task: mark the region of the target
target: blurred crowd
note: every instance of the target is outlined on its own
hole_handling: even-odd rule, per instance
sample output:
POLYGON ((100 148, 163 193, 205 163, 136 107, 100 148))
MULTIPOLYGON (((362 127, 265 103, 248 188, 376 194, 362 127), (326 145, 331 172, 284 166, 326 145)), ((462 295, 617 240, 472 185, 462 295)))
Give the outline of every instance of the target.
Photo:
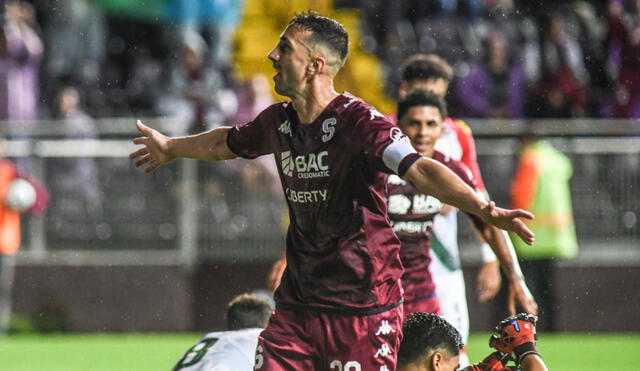
MULTIPOLYGON (((105 12, 104 0, 4 0, 0 40, 0 120, 29 120, 39 118, 69 118, 77 135, 92 136, 91 117, 145 116, 166 115, 182 118, 172 134, 199 132, 215 125, 245 122, 271 102, 268 80, 261 75, 247 81, 236 81, 231 66, 232 36, 242 16, 243 0, 158 0, 167 16, 157 20, 141 20, 105 12)), ((364 13, 362 46, 377 55, 383 64, 389 92, 393 97, 399 80, 397 66, 407 57, 415 53, 437 53, 453 65, 456 73, 449 99, 454 115, 461 117, 502 118, 541 117, 640 117, 640 0, 577 1, 549 0, 399 0, 335 1, 336 6, 360 6, 364 13)), ((10 136, 28 135, 32 128, 26 122, 11 129, 10 136)))
MULTIPOLYGON (((0 0, 3 9, 0 33, 0 81, 7 82, 0 87, 0 120, 29 120, 41 118, 62 118, 71 121, 77 135, 92 135, 90 117, 149 116, 166 115, 180 118, 175 122, 187 124, 173 128, 175 134, 194 133, 215 125, 231 123, 251 117, 272 102, 267 77, 257 76, 247 81, 236 81, 231 71, 231 49, 233 33, 240 19, 243 2, 239 0, 165 0, 161 2, 163 19, 137 19, 131 15, 105 12, 105 1, 79 0, 0 0)), ((30 129, 22 121, 10 136, 29 135, 30 129)))
POLYGON ((389 92, 397 91, 397 66, 408 56, 417 52, 439 54, 455 67, 456 76, 450 98, 453 114, 458 117, 509 118, 533 117, 538 118, 599 117, 640 118, 640 0, 583 1, 541 0, 439 0, 427 1, 405 0, 391 2, 380 0, 362 2, 367 17, 365 45, 380 58, 386 67, 389 83, 389 92))

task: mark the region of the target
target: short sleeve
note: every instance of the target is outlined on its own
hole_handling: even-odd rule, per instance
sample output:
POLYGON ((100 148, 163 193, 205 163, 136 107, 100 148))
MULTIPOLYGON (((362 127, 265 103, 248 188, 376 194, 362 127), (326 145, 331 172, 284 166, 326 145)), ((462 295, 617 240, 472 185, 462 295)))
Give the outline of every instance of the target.
POLYGON ((270 139, 273 134, 273 130, 269 130, 277 123, 277 106, 275 105, 266 109, 262 112, 251 122, 241 125, 236 126, 230 130, 227 139, 227 145, 232 152, 241 157, 249 159, 253 159, 262 155, 273 153, 273 147, 270 139))
POLYGON ((402 177, 406 171, 420 156, 411 145, 407 137, 402 133, 400 129, 384 116, 371 107, 369 114, 361 119, 357 126, 357 131, 354 135, 355 140, 359 145, 365 157, 367 162, 372 169, 388 173, 396 173, 402 177))
POLYGON ((477 157, 475 142, 472 135, 471 129, 462 121, 458 121, 458 124, 456 132, 457 138, 462 149, 462 156, 461 160, 468 168, 472 173, 478 190, 484 191, 485 187, 482 179, 477 157))

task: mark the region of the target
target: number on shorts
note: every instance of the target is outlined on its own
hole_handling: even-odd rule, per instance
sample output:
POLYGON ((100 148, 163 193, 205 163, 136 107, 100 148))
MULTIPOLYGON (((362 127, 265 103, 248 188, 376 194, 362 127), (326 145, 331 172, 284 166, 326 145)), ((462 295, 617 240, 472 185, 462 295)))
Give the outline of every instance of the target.
POLYGON ((201 341, 190 349, 182 358, 175 367, 173 371, 186 367, 191 366, 199 362, 204 356, 210 347, 211 348, 218 340, 218 338, 209 338, 201 341))
POLYGON ((330 369, 335 369, 338 371, 361 371, 361 365, 356 361, 350 361, 346 362, 343 367, 342 361, 337 360, 333 360, 330 364, 330 369))

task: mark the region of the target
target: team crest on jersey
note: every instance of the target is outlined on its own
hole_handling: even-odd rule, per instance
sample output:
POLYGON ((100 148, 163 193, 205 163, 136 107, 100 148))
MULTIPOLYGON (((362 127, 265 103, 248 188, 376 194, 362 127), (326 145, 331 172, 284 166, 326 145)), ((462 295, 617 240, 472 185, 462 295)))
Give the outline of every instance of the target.
POLYGON ((335 132, 335 126, 337 122, 337 120, 333 117, 327 119, 323 121, 322 125, 322 129, 324 133, 322 137, 322 141, 326 143, 327 142, 334 136, 335 132))
POLYGON ((409 142, 408 138, 402 132, 398 127, 394 127, 390 129, 390 137, 394 142, 401 141, 409 142))
POLYGON ((328 152, 326 151, 322 151, 318 153, 311 153, 304 155, 292 156, 290 151, 285 151, 281 153, 281 168, 283 173, 287 176, 294 177, 294 173, 296 173, 295 177, 302 179, 325 177, 329 177, 328 152))
POLYGON ((292 136, 290 121, 289 120, 285 120, 278 128, 279 129, 277 130, 286 135, 292 136))

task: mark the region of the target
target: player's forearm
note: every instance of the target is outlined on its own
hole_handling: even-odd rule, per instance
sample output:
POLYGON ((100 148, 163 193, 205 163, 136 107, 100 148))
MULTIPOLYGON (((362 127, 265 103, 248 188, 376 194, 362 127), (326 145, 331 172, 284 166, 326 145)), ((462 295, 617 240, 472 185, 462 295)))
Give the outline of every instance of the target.
POLYGON ((223 160, 237 157, 227 146, 226 140, 230 127, 220 127, 205 132, 190 136, 170 138, 168 145, 169 154, 171 158, 188 158, 211 161, 223 160))
POLYGON ((443 165, 431 159, 425 158, 421 158, 410 167, 405 175, 405 179, 411 182, 417 189, 426 194, 431 195, 444 203, 451 205, 467 212, 482 216, 482 209, 488 204, 478 194, 453 172, 443 165))
POLYGON ((502 230, 492 226, 489 226, 482 231, 482 235, 491 247, 499 261, 503 271, 509 281, 514 281, 522 279, 522 275, 518 264, 514 254, 511 253, 510 248, 505 235, 502 230))

